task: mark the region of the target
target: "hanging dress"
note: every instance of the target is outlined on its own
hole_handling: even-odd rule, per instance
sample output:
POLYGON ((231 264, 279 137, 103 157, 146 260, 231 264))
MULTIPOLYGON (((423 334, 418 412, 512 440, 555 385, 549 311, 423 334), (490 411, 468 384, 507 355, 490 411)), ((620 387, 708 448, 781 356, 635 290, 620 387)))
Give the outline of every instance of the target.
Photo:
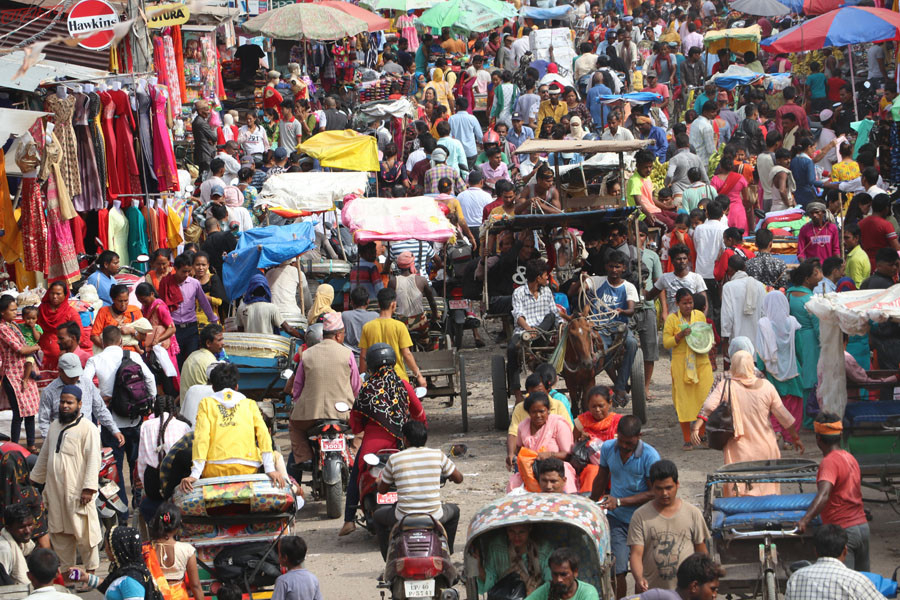
POLYGON ((43 120, 37 119, 28 131, 35 142, 28 145, 28 151, 17 154, 16 159, 17 165, 24 174, 21 181, 21 197, 20 202, 21 214, 20 225, 24 254, 23 258, 25 268, 29 271, 46 273, 48 257, 48 229, 43 204, 43 197, 38 176, 39 161, 37 140, 43 139, 43 120))
POLYGON ((108 186, 108 195, 112 200, 122 193, 128 193, 123 189, 120 179, 118 163, 120 159, 117 151, 115 127, 114 125, 116 108, 111 92, 107 91, 99 94, 101 100, 102 110, 101 125, 105 149, 108 186))
POLYGON ((141 167, 144 174, 148 193, 157 191, 157 173, 154 161, 153 142, 151 138, 152 101, 149 93, 142 90, 138 85, 135 91, 137 110, 137 132, 140 144, 141 167))
POLYGON ((98 171, 93 136, 90 127, 89 118, 91 99, 87 94, 78 94, 74 96, 76 100, 73 119, 78 153, 79 172, 81 184, 81 193, 72 200, 77 211, 81 212, 101 209, 105 204, 105 191, 102 186, 98 171))
POLYGON ((401 31, 401 36, 408 41, 408 52, 415 52, 420 45, 416 28, 414 24, 415 18, 409 15, 402 15, 395 20, 395 27, 401 31))
POLYGON ((114 207, 108 212, 108 223, 109 249, 117 253, 120 259, 120 264, 127 265, 131 263, 128 246, 129 223, 122 209, 114 207))
POLYGON ((105 196, 107 185, 106 151, 101 130, 100 114, 102 111, 102 107, 100 95, 94 91, 88 94, 89 98, 88 109, 88 127, 91 135, 92 145, 95 155, 95 160, 101 187, 105 196))
POLYGON ((82 191, 79 173, 79 164, 76 138, 72 123, 77 98, 73 95, 68 95, 64 98, 60 98, 55 94, 51 94, 45 101, 46 108, 55 114, 55 123, 54 134, 59 141, 62 152, 59 165, 61 181, 65 185, 70 197, 79 195, 82 191))
POLYGON ((48 279, 50 283, 60 280, 71 283, 81 278, 70 227, 62 213, 62 206, 72 203, 61 172, 61 164, 64 158, 64 152, 54 130, 50 143, 43 148, 43 161, 40 178, 46 181, 46 209, 48 228, 48 279))
POLYGON ((148 248, 147 233, 145 227, 144 216, 134 202, 125 210, 125 214, 128 221, 128 238, 127 240, 129 256, 135 261, 139 255, 144 255, 148 254, 148 248))
POLYGON ((152 107, 151 120, 153 136, 153 149, 154 163, 160 191, 178 191, 177 168, 175 160, 173 147, 166 118, 168 91, 164 88, 151 88, 152 107))
POLYGON ((115 108, 114 130, 115 138, 112 143, 116 146, 117 158, 118 179, 121 187, 121 193, 132 194, 138 194, 142 192, 137 162, 134 147, 134 132, 135 124, 128 95, 122 90, 109 92, 115 108))

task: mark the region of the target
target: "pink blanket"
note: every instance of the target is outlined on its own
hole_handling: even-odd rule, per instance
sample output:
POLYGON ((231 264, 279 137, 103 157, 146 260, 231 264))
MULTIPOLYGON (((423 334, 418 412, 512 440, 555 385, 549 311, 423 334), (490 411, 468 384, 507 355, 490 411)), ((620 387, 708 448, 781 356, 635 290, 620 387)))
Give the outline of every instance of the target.
POLYGON ((454 235, 451 224, 443 214, 433 198, 425 196, 407 198, 358 198, 345 202, 341 215, 342 223, 350 229, 357 244, 373 241, 396 241, 412 239, 427 241, 444 242, 454 235))

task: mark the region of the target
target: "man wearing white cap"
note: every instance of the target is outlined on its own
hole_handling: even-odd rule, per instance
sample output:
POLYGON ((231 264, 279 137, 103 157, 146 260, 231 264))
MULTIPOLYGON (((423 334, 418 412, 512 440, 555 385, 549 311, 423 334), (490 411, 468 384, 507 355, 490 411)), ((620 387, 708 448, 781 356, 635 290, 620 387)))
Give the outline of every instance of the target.
POLYGON ((290 416, 289 429, 292 450, 296 464, 305 463, 313 458, 306 431, 318 420, 325 419, 347 420, 349 413, 338 411, 335 404, 341 401, 352 407, 361 385, 358 367, 352 351, 343 345, 345 331, 341 313, 333 312, 324 314, 323 341, 305 350, 296 369, 292 395, 294 405, 290 416))
POLYGON ((838 160, 837 153, 836 134, 833 128, 833 122, 834 114, 831 109, 824 109, 819 114, 819 120, 822 125, 822 129, 816 144, 816 148, 825 153, 819 155, 816 160, 817 166, 821 167, 823 171, 830 172, 833 166, 838 160))
POLYGON ((69 352, 61 355, 58 364, 58 377, 49 383, 41 392, 37 426, 42 437, 46 438, 51 422, 58 417, 59 399, 64 385, 77 385, 82 391, 82 401, 81 414, 91 421, 95 420, 112 434, 120 446, 124 443, 124 439, 97 387, 92 380, 88 380, 83 377, 83 371, 80 358, 76 354, 69 352))

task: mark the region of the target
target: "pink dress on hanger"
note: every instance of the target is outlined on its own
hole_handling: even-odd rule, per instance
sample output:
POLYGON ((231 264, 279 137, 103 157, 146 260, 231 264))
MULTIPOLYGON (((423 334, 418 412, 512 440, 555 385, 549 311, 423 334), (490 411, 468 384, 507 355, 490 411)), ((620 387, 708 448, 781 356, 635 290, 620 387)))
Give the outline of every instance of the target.
POLYGON ((114 126, 116 107, 110 92, 99 92, 102 107, 101 118, 101 126, 106 152, 106 167, 108 182, 108 194, 110 199, 114 199, 121 193, 128 193, 123 190, 119 177, 118 160, 119 162, 118 150, 115 141, 116 137, 114 126))
POLYGON ((117 166, 119 182, 121 186, 121 193, 130 194, 138 194, 142 192, 139 173, 134 146, 134 135, 135 123, 128 94, 121 90, 109 92, 115 107, 114 129, 115 135, 114 143, 117 151, 117 166))
POLYGON ((419 46, 419 41, 416 28, 414 24, 415 18, 408 15, 404 15, 397 18, 395 24, 397 28, 401 31, 401 36, 408 41, 408 52, 415 52, 419 46))
POLYGON ((151 88, 152 111, 151 118, 151 125, 153 144, 154 163, 160 191, 178 191, 177 168, 172 144, 166 120, 167 98, 165 94, 161 92, 159 88, 151 88))

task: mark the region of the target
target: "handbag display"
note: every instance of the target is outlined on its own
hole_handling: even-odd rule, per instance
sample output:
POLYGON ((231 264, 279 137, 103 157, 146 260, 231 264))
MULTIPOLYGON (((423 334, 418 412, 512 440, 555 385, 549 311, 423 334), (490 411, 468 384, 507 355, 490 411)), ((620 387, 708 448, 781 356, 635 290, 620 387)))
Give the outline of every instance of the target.
POLYGON ((730 389, 731 379, 726 379, 726 390, 723 391, 723 399, 717 407, 712 412, 709 416, 706 423, 706 432, 709 447, 716 450, 722 450, 725 446, 734 436, 733 410, 732 409, 730 389))

